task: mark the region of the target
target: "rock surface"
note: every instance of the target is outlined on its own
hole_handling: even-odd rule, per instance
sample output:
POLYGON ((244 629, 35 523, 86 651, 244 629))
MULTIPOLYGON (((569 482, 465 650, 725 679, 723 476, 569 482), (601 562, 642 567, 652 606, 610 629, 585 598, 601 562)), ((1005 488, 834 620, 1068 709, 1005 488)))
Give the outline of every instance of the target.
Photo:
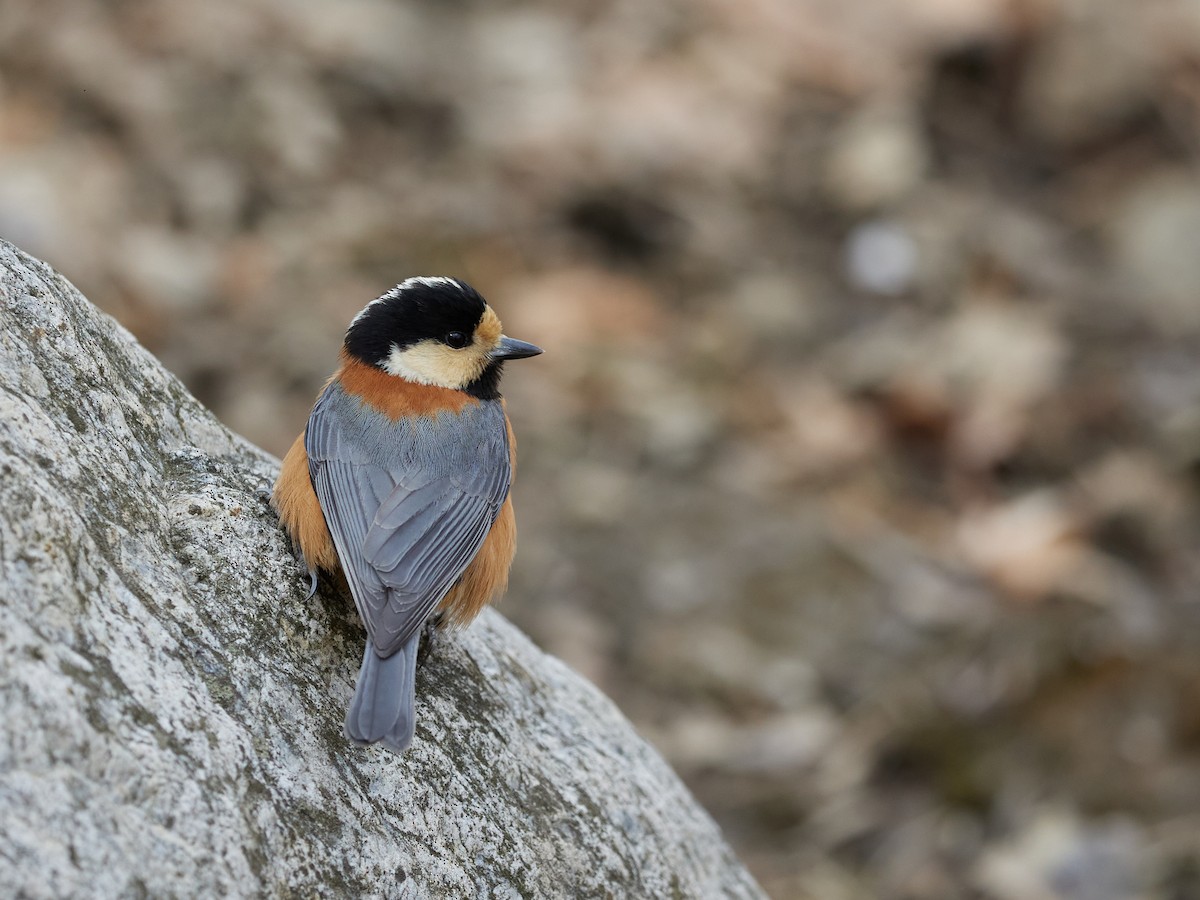
POLYGON ((404 758, 352 748, 340 732, 364 637, 345 591, 327 585, 306 604, 301 571, 265 499, 277 462, 221 426, 160 364, 49 267, 0 241, 0 659, 0 711, 0 895, 29 897, 273 895, 415 897, 761 897, 761 892, 676 776, 603 695, 493 613, 437 644, 418 674, 418 739, 404 758))

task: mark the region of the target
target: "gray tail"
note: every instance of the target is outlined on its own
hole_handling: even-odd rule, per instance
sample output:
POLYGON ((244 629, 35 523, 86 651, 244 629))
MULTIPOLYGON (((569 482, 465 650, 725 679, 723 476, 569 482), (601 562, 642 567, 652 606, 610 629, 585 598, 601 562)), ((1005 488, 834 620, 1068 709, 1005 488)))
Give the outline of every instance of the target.
POLYGON ((347 737, 360 746, 378 742, 388 749, 401 754, 412 742, 415 727, 414 708, 415 674, 420 631, 402 648, 389 657, 381 657, 368 640, 354 695, 347 713, 344 727, 347 737))

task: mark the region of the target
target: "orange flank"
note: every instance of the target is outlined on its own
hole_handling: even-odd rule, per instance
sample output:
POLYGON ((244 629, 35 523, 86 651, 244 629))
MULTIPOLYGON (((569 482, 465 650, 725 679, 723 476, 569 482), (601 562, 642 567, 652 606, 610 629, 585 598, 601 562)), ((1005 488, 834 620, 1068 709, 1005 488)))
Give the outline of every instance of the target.
POLYGON ((283 525, 298 543, 308 565, 335 572, 339 567, 337 555, 323 514, 310 478, 307 454, 305 448, 305 432, 301 432, 285 456, 273 494, 273 500, 283 525))
POLYGON ((512 502, 510 497, 505 502, 499 515, 490 530, 480 550, 438 607, 447 617, 449 626, 466 626, 507 586, 509 570, 515 554, 516 542, 516 528, 512 502))

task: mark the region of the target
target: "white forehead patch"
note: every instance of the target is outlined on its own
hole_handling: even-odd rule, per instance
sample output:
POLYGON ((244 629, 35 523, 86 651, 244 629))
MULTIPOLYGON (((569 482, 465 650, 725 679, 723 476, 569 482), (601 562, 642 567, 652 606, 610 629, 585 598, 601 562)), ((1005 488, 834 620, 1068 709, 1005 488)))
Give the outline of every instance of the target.
POLYGON ((408 290, 417 286, 431 287, 442 286, 452 286, 462 289, 461 283, 455 279, 443 276, 413 276, 396 285, 368 304, 351 320, 350 327, 356 324, 373 306, 399 297, 408 290))

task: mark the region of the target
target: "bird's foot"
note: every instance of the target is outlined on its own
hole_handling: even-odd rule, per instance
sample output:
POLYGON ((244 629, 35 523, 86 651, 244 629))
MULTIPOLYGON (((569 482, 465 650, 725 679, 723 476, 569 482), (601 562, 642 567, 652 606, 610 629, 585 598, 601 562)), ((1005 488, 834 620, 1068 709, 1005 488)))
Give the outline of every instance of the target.
POLYGON ((308 571, 310 581, 309 588, 304 599, 306 602, 311 600, 315 594, 318 588, 318 574, 316 568, 310 568, 308 571))
POLYGON ((422 640, 418 650, 418 664, 423 665, 427 659, 434 651, 441 638, 441 627, 444 620, 444 613, 437 612, 426 620, 422 630, 422 640))

